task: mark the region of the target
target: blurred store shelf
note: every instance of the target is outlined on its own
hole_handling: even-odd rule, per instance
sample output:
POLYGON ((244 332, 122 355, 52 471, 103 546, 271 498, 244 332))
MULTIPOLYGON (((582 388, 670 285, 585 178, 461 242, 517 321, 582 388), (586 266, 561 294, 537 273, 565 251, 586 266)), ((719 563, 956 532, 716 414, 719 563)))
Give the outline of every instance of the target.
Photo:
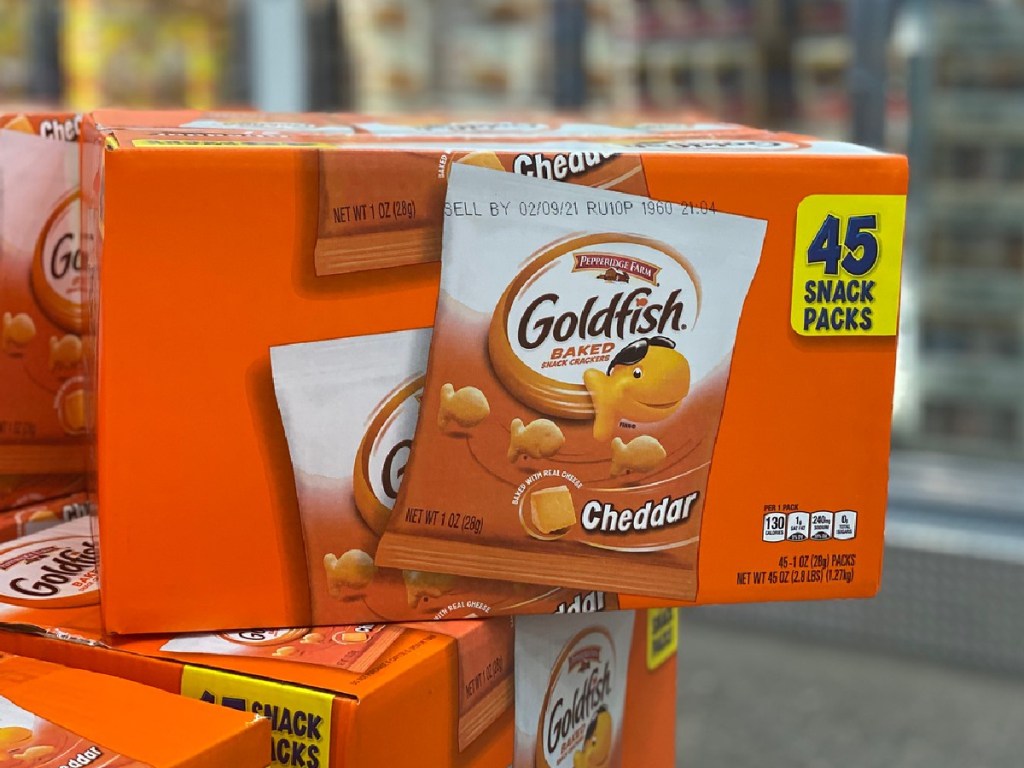
POLYGON ((860 600, 707 607, 684 612, 685 624, 706 624, 801 638, 834 648, 877 651, 982 670, 1024 676, 1024 604, 1020 597, 1024 592, 1024 473, 1018 463, 934 454, 895 453, 892 458, 885 566, 881 591, 874 600, 860 600))
POLYGON ((1017 460, 1024 460, 1024 128, 1024 46, 1024 5, 1019 3, 945 2, 912 4, 921 35, 910 98, 915 122, 910 147, 913 182, 904 282, 905 305, 898 391, 902 393, 895 418, 897 443, 911 448, 1017 460))
POLYGON ((743 628, 691 624, 684 612, 680 642, 680 672, 677 764, 683 768, 760 768, 780 766, 808 768, 1019 768, 1024 750, 1024 680, 953 668, 931 662, 893 658, 847 644, 819 643, 791 637, 777 637, 743 628))

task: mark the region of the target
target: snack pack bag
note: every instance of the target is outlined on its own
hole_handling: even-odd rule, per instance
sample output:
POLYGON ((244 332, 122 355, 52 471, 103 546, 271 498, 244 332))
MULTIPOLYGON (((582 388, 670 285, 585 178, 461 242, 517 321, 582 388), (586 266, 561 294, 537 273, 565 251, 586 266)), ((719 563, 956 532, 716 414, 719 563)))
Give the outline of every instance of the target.
POLYGON ((379 538, 385 529, 403 478, 417 420, 431 330, 413 330, 275 347, 270 351, 275 390, 290 451, 307 556, 313 623, 317 625, 475 617, 506 613, 597 610, 617 607, 615 597, 544 586, 459 577, 416 569, 380 569, 374 560, 379 538))
POLYGON ((738 321, 759 260, 766 226, 763 221, 716 211, 699 214, 671 203, 462 166, 453 171, 448 190, 440 295, 416 441, 401 493, 377 556, 380 564, 685 600, 694 599, 700 524, 713 450, 723 406, 738 321))
POLYGON ((634 614, 625 610, 596 616, 550 617, 520 617, 515 620, 515 739, 513 768, 622 768, 622 735, 629 658, 634 614))
POLYGON ((29 503, 56 493, 80 490, 86 461, 84 437, 87 427, 83 370, 83 289, 79 237, 78 143, 47 139, 8 127, 0 129, 0 393, 0 506, 29 503))

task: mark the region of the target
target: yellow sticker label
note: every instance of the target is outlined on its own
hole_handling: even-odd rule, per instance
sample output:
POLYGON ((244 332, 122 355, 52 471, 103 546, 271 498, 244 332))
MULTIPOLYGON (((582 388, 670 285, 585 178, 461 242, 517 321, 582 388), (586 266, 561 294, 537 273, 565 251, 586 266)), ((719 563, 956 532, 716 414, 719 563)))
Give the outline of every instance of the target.
POLYGON ((897 334, 903 241, 905 225, 906 196, 901 195, 812 195, 803 199, 797 209, 791 314, 791 324, 794 331, 804 336, 893 336, 897 334))
POLYGON ((333 697, 330 693, 188 665, 183 671, 181 692, 184 696, 259 715, 270 720, 272 729, 271 764, 293 768, 325 768, 330 765, 331 718, 333 697))
POLYGON ((676 608, 659 608, 646 610, 647 632, 646 662, 648 671, 654 671, 675 655, 678 644, 678 617, 676 608))
POLYGON ((186 147, 205 148, 210 147, 249 148, 310 147, 314 148, 329 149, 336 148, 336 144, 321 142, 287 141, 270 141, 260 142, 225 139, 221 140, 209 139, 133 139, 131 145, 135 147, 186 147))

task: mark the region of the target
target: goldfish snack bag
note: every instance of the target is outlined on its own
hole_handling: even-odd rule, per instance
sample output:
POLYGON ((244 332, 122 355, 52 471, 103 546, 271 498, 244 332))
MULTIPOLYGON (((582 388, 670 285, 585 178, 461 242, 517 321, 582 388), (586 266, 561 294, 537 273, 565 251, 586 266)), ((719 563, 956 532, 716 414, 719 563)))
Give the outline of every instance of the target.
POLYGON ((79 236, 78 142, 48 139, 24 129, 32 123, 25 115, 3 124, 0 109, 0 383, 0 508, 18 506, 85 488, 87 414, 83 367, 84 289, 79 236))
POLYGON ((523 617, 515 619, 515 657, 517 661, 515 700, 515 744, 513 768, 622 768, 622 740, 628 661, 630 655, 632 612, 615 612, 598 616, 548 617, 523 617))
POLYGON ((440 295, 414 450, 397 505, 377 555, 379 564, 684 600, 695 598, 697 553, 711 461, 723 406, 737 324, 760 257, 766 222, 718 211, 695 216, 682 206, 619 193, 520 177, 475 167, 457 167, 449 181, 440 295))
POLYGON ((274 385, 290 451, 307 557, 313 625, 473 617, 516 612, 552 612, 560 610, 595 610, 618 607, 614 596, 588 595, 553 587, 466 578, 414 569, 380 568, 374 559, 380 535, 384 532, 403 478, 420 409, 423 379, 431 333, 429 328, 275 347, 270 350, 274 385))

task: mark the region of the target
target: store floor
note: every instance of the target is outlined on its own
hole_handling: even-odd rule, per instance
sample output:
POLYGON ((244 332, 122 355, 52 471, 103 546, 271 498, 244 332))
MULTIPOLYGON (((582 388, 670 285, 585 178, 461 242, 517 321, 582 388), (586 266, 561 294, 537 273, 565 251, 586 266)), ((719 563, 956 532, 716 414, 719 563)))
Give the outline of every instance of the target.
POLYGON ((1024 764, 1024 681, 900 658, 798 641, 741 629, 686 622, 685 611, 681 617, 681 676, 677 763, 684 768, 1019 768, 1024 764))

